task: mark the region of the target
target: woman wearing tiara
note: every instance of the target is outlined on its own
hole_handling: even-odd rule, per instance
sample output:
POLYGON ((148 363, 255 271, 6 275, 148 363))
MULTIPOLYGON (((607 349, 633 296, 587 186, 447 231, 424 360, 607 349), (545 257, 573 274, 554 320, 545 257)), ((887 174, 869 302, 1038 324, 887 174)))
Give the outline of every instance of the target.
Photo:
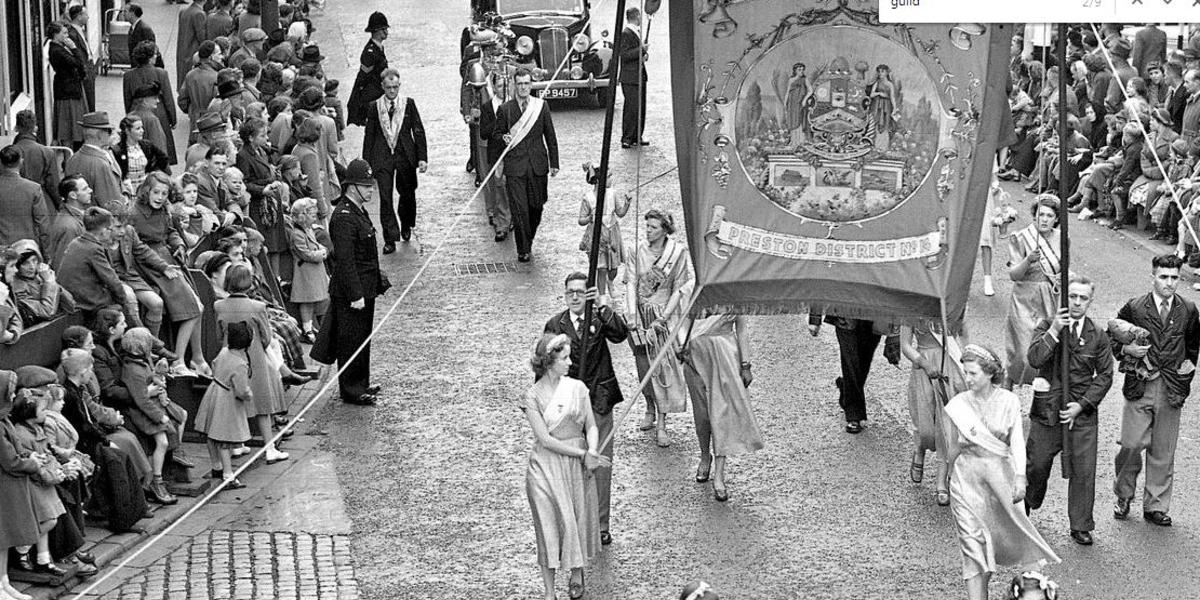
POLYGON ((988 584, 998 565, 1042 565, 1061 562, 1022 510, 1026 487, 1025 464, 1026 460, 1025 439, 1022 429, 1020 401, 1013 392, 997 387, 1003 376, 1003 367, 994 352, 977 345, 967 345, 961 360, 968 391, 957 394, 945 407, 946 416, 953 425, 949 443, 951 469, 950 490, 951 506, 963 559, 963 575, 970 600, 987 600, 988 584))

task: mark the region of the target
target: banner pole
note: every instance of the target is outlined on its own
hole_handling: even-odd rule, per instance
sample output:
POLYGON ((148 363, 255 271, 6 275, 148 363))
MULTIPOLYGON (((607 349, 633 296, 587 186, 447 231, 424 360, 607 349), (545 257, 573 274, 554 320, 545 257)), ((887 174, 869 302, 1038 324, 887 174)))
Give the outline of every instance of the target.
MULTIPOLYGON (((596 201, 591 225, 592 231, 586 284, 588 289, 596 285, 597 262, 600 246, 601 230, 606 199, 607 181, 614 123, 616 84, 620 75, 620 55, 624 32, 623 22, 626 4, 626 0, 617 0, 616 13, 614 25, 614 51, 610 61, 607 103, 605 109, 605 118, 599 170, 596 175, 595 192, 596 201)), ((586 381, 587 346, 594 309, 594 301, 588 300, 585 304, 583 320, 584 326, 580 335, 580 348, 578 372, 580 380, 586 381)))
MULTIPOLYGON (((1062 216, 1065 212, 1064 199, 1070 197, 1071 191, 1067 188, 1068 180, 1067 122, 1066 47, 1068 30, 1066 23, 1059 23, 1058 28, 1058 37, 1056 51, 1059 68, 1058 87, 1058 100, 1059 164, 1058 177, 1060 240, 1060 307, 1069 309, 1068 291, 1070 275, 1069 235, 1069 219, 1062 216)), ((1060 357, 1059 368, 1059 377, 1061 384, 1061 409, 1065 410, 1071 401, 1070 388, 1070 349, 1069 332, 1059 334, 1060 357)), ((1062 457, 1063 478, 1073 477, 1070 430, 1069 426, 1062 429, 1063 459, 1062 457)))

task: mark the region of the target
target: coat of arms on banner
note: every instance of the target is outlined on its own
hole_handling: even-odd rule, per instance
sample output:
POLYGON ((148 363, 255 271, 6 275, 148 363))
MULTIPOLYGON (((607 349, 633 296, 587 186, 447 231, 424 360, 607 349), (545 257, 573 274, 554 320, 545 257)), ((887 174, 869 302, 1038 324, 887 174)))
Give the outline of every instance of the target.
POLYGON ((934 82, 917 58, 896 42, 856 26, 820 27, 801 32, 771 49, 749 68, 736 97, 734 143, 740 164, 764 197, 780 208, 802 218, 831 223, 848 223, 881 216, 905 201, 930 174, 941 133, 948 126, 934 82))

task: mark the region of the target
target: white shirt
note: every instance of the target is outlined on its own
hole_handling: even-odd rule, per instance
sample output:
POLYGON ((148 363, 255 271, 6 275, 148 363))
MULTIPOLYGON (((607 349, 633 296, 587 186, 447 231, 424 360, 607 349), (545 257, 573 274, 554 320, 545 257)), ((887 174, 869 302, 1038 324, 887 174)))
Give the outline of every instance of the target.
POLYGON ((1155 294, 1154 298, 1159 315, 1163 314, 1164 308, 1164 302, 1165 304, 1165 309, 1168 315, 1172 307, 1171 302, 1171 298, 1161 298, 1155 294))

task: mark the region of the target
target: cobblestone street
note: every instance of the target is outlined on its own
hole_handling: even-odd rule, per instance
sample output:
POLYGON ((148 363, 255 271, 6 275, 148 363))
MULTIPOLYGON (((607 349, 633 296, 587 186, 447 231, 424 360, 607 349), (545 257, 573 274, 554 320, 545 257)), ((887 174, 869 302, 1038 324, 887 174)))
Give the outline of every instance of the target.
POLYGON ((343 535, 316 535, 304 533, 214 530, 195 537, 193 541, 147 567, 143 572, 120 587, 118 592, 106 596, 123 600, 187 600, 274 598, 281 600, 311 599, 316 600, 357 600, 359 593, 351 559, 349 538, 343 535))

